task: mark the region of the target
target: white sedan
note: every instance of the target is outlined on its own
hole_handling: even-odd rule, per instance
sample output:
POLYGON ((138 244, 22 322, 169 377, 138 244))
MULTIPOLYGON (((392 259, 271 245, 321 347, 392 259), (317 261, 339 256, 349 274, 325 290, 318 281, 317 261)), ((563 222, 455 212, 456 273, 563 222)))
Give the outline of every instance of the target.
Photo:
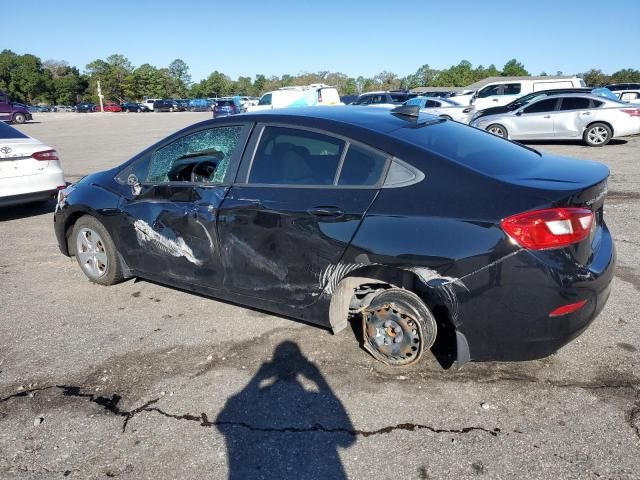
POLYGON ((419 106, 422 112, 463 123, 468 124, 470 121, 474 111, 474 107, 460 104, 455 101, 448 98, 430 97, 419 96, 406 101, 403 105, 412 106, 419 106))
POLYGON ((65 188, 64 176, 57 153, 54 149, 8 125, 0 121, 0 207, 5 206, 47 200, 55 196, 59 190, 65 188))
POLYGON ((485 130, 498 136, 515 140, 562 140, 581 139, 589 146, 599 147, 606 145, 611 139, 640 134, 640 107, 616 100, 590 94, 562 94, 549 97, 542 97, 511 111, 479 117, 470 122, 471 126, 485 130))

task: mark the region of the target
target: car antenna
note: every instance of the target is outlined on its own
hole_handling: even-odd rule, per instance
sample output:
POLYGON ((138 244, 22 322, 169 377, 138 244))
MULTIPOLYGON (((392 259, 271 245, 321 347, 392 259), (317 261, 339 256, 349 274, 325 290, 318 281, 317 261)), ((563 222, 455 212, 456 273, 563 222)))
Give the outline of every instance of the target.
POLYGON ((410 117, 406 120, 413 119, 417 122, 419 116, 420 106, 418 105, 403 105, 392 109, 391 112, 393 115, 401 117, 410 117))

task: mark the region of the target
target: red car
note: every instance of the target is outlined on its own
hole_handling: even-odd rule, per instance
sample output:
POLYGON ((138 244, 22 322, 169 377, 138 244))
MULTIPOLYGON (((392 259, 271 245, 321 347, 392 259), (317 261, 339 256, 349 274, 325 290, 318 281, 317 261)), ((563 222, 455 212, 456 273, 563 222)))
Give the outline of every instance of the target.
MULTIPOLYGON (((117 104, 113 103, 108 103, 110 104, 104 104, 103 109, 104 112, 121 112, 122 110, 121 106, 117 104)), ((100 106, 96 105, 95 109, 96 113, 100 111, 100 106)))

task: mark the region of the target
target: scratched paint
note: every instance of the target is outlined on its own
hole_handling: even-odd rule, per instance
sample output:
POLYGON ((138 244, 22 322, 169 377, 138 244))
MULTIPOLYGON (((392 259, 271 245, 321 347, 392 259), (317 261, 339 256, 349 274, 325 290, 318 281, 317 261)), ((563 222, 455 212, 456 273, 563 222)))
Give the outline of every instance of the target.
POLYGON ((340 281, 343 278, 351 272, 359 268, 371 264, 355 263, 350 263, 346 264, 340 263, 328 265, 320 274, 319 277, 319 288, 324 288, 324 292, 328 294, 332 294, 340 281))
POLYGON ((178 236, 174 239, 168 237, 153 229, 149 224, 142 220, 136 220, 134 223, 137 238, 140 245, 149 246, 159 251, 166 253, 175 257, 183 257, 192 263, 198 266, 203 264, 202 260, 197 259, 194 255, 192 249, 187 245, 182 237, 178 236))

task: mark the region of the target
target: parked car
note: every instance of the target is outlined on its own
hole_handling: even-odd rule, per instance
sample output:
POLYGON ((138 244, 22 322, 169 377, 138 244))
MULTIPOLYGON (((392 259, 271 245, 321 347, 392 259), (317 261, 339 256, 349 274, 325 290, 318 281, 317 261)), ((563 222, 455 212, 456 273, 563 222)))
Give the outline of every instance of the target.
MULTIPOLYGON (((120 105, 113 103, 106 103, 102 105, 103 109, 103 112, 120 112, 122 111, 122 107, 120 105)), ((100 111, 100 105, 96 105, 95 111, 100 111)))
POLYGON ((461 105, 451 99, 443 98, 430 98, 419 96, 405 102, 404 105, 408 105, 419 106, 422 112, 438 116, 446 119, 453 120, 463 123, 468 124, 474 111, 474 107, 461 105))
POLYGON ((378 92, 370 92, 360 95, 356 101, 352 103, 353 105, 382 107, 387 108, 393 108, 402 104, 408 100, 417 96, 418 95, 404 92, 376 91, 378 92))
POLYGON ((618 92, 628 90, 640 90, 640 83, 615 83, 617 84, 612 84, 606 85, 606 89, 607 88, 613 92, 618 92))
POLYGON ((143 110, 141 106, 139 104, 131 102, 124 102, 120 104, 121 110, 127 113, 132 112, 142 112, 143 110))
MULTIPOLYGON (((515 80, 507 78, 496 80, 479 89, 471 98, 470 103, 476 107, 476 110, 481 110, 492 107, 506 105, 514 100, 527 94, 543 90, 587 87, 583 79, 576 77, 551 77, 539 76, 541 77, 521 78, 515 80)), ((454 97, 453 99, 462 103, 459 99, 454 97)))
POLYGON ((175 100, 171 99, 167 99, 163 100, 157 100, 153 102, 153 112, 169 112, 184 111, 185 107, 181 104, 175 100))
POLYGON ((358 95, 346 95, 344 96, 340 96, 340 100, 343 104, 347 105, 351 104, 357 100, 358 99, 358 95))
POLYGON ((151 111, 151 110, 147 104, 143 103, 139 103, 137 104, 140 108, 140 111, 143 112, 147 112, 151 111))
POLYGON ((56 112, 72 112, 74 111, 74 107, 66 105, 57 105, 54 107, 56 112))
POLYGON ((636 104, 640 104, 640 89, 636 90, 630 90, 620 91, 616 92, 619 99, 624 102, 636 104))
POLYGON ((7 122, 12 122, 18 124, 22 124, 29 120, 32 120, 32 115, 30 110, 24 105, 17 102, 13 102, 7 93, 0 91, 0 121, 7 122))
POLYGON ((622 102, 591 94, 564 94, 555 96, 539 98, 524 106, 503 114, 489 115, 472 120, 471 125, 490 132, 498 136, 515 140, 562 140, 581 139, 589 146, 604 146, 612 139, 631 135, 640 134, 640 108, 636 108, 622 102))
POLYGON ((548 90, 544 90, 528 94, 518 98, 506 105, 487 108, 486 109, 474 112, 472 119, 476 119, 483 116, 499 114, 515 110, 529 103, 535 99, 545 97, 570 93, 592 93, 595 89, 584 87, 578 88, 558 89, 548 90))
POLYGON ((185 99, 178 99, 174 101, 181 107, 181 110, 179 111, 187 111, 189 107, 189 101, 185 99))
POLYGON ((65 187, 64 177, 57 153, 54 149, 8 125, 0 121, 0 206, 5 206, 32 202, 49 200, 57 194, 58 190, 65 187))
POLYGON ((207 99, 193 99, 189 100, 188 105, 188 110, 192 112, 201 112, 211 110, 211 106, 207 99))
POLYGON ((342 105, 337 89, 323 84, 312 84, 307 86, 286 87, 273 91, 265 93, 261 98, 257 105, 248 107, 247 111, 253 112, 278 108, 312 106, 331 106, 342 105))
POLYGON ((163 99, 151 98, 147 98, 141 103, 144 105, 150 110, 148 111, 153 111, 154 109, 154 102, 162 100, 163 99))
POLYGON ((75 256, 82 271, 92 282, 108 286, 134 276, 313 323, 338 332, 352 323, 364 338, 364 348, 381 361, 397 367, 413 363, 433 346, 458 361, 523 360, 546 357, 584 331, 606 304, 615 267, 614 245, 603 215, 609 171, 603 164, 544 154, 458 123, 372 108, 350 107, 336 108, 314 107, 245 114, 198 123, 175 133, 117 167, 91 175, 61 192, 53 222, 61 253, 75 256))
POLYGON ((84 102, 86 103, 81 103, 76 106, 76 112, 79 113, 88 113, 96 111, 96 106, 95 104, 88 102, 84 102))
POLYGON ((218 100, 214 106, 213 111, 213 118, 223 117, 227 116, 234 115, 241 113, 242 109, 241 105, 238 99, 236 97, 232 98, 218 100))

